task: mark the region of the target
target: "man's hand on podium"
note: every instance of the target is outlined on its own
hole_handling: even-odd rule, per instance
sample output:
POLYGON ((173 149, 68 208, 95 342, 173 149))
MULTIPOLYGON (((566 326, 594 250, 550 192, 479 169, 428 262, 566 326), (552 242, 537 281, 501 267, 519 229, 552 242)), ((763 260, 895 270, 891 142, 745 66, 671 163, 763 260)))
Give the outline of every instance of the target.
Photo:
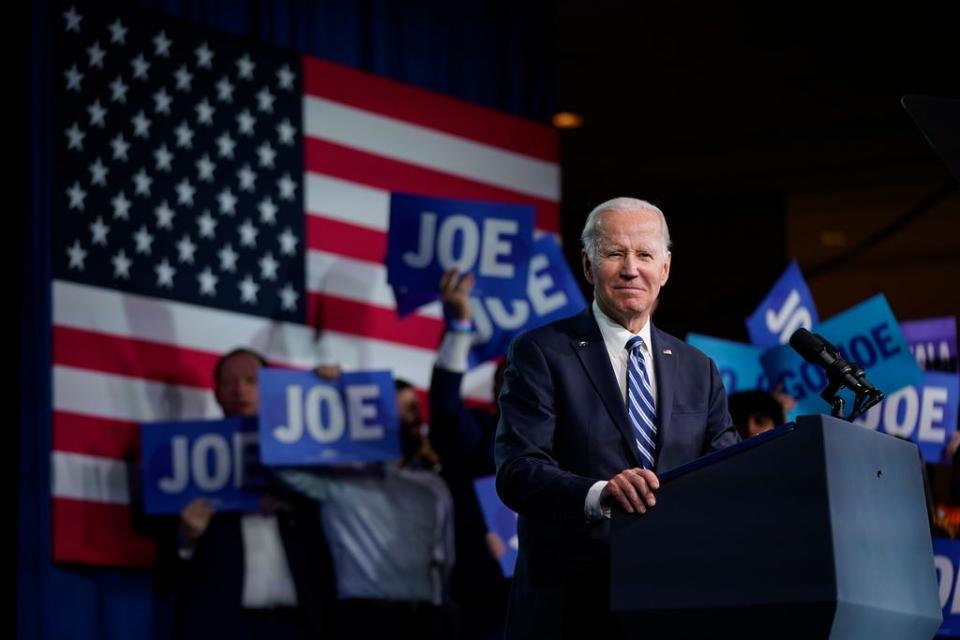
POLYGON ((647 509, 653 507, 656 503, 654 492, 659 489, 659 481, 652 470, 638 468, 631 468, 623 471, 610 479, 602 491, 600 498, 600 503, 603 508, 608 509, 615 503, 629 513, 645 513, 647 509))

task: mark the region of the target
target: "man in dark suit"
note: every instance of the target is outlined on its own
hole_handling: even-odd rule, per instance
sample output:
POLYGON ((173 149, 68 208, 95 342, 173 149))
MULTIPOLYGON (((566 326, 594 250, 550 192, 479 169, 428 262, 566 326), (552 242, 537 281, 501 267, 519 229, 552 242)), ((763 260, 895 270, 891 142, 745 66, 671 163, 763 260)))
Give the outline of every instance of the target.
POLYGON ((669 231, 661 210, 646 202, 629 198, 618 198, 601 204, 589 214, 582 233, 584 274, 594 288, 594 303, 585 312, 527 333, 511 344, 503 389, 499 398, 501 413, 496 440, 497 489, 505 504, 519 513, 520 546, 507 624, 507 637, 616 637, 620 633, 609 613, 609 512, 614 505, 630 513, 643 513, 656 504, 657 474, 738 441, 717 369, 707 356, 651 325, 651 310, 670 273, 669 231))
MULTIPOLYGON (((174 599, 173 637, 179 639, 225 637, 239 639, 267 638, 273 640, 324 638, 333 633, 334 573, 317 507, 272 483, 262 494, 260 513, 217 512, 210 501, 199 497, 182 510, 177 527, 162 531, 156 571, 158 594, 174 599)), ((227 417, 257 415, 259 410, 258 371, 267 364, 262 355, 247 349, 237 349, 223 356, 217 363, 214 374, 216 400, 227 417)))

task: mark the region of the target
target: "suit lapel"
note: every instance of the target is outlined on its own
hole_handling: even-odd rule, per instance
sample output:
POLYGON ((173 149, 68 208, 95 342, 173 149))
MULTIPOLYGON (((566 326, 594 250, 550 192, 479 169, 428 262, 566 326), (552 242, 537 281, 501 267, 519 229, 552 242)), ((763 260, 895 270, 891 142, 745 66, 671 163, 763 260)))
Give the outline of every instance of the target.
POLYGON ((669 433, 672 413, 673 398, 676 382, 678 367, 677 355, 665 345, 667 341, 664 334, 655 327, 651 326, 652 353, 654 361, 658 400, 658 451, 662 449, 664 441, 669 433))
POLYGON ((599 395, 611 418, 627 442, 635 464, 639 465, 639 455, 633 430, 630 425, 622 395, 610 362, 610 358, 598 326, 589 307, 577 317, 575 337, 571 342, 571 346, 579 359, 595 390, 599 395))

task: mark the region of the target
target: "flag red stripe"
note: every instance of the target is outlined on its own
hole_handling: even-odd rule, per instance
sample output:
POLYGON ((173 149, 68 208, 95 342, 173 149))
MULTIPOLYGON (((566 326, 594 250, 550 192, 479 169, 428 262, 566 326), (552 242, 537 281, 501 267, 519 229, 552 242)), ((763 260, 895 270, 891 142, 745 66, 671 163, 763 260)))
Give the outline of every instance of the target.
POLYGON ((139 460, 139 424, 135 422, 82 415, 65 411, 55 411, 53 417, 53 450, 133 461, 139 460))
POLYGON ((412 314, 403 318, 398 317, 395 310, 374 306, 327 294, 309 294, 308 321, 321 331, 328 330, 432 350, 438 347, 444 329, 443 320, 412 314))
POLYGON ((201 351, 149 341, 84 330, 54 326, 54 363, 56 364, 150 380, 211 389, 214 366, 221 354, 201 351))
MULTIPOLYGON (((222 355, 101 333, 62 327, 54 327, 55 342, 54 355, 56 364, 133 378, 190 386, 200 389, 212 389, 212 373, 217 359, 222 355)), ((372 338, 409 346, 433 350, 437 348, 444 328, 442 320, 414 314, 399 319, 395 310, 367 304, 331 295, 314 293, 308 295, 308 320, 311 326, 365 338, 372 338)), ((271 363, 282 368, 292 367, 271 363)))
POLYGON ((460 100, 409 86, 375 75, 305 56, 303 60, 303 87, 304 93, 465 138, 491 146, 499 147, 551 162, 559 162, 558 135, 551 127, 519 118, 460 100))
POLYGON ((60 562, 74 562, 106 566, 135 567, 153 567, 156 550, 156 544, 154 540, 134 530, 131 506, 99 503, 63 498, 53 498, 53 560, 60 562))
POLYGON ((306 244, 309 249, 324 251, 379 264, 384 264, 387 250, 387 233, 329 218, 324 218, 313 215, 306 215, 306 244))
POLYGON ((419 194, 445 198, 482 200, 531 205, 536 208, 535 227, 545 231, 559 233, 559 208, 558 203, 406 163, 314 138, 304 138, 305 167, 307 171, 331 176, 387 191, 419 194))

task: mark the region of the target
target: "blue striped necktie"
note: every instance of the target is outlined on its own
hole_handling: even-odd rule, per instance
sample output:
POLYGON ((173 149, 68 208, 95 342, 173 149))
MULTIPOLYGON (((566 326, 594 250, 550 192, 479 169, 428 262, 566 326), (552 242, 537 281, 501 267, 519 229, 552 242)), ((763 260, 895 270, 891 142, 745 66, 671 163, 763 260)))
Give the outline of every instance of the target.
POLYGON ((653 469, 656 452, 656 438, 657 434, 656 411, 650 382, 644 360, 643 350, 644 342, 640 336, 635 336, 627 342, 626 347, 628 351, 627 400, 628 415, 635 431, 643 468, 653 469))

